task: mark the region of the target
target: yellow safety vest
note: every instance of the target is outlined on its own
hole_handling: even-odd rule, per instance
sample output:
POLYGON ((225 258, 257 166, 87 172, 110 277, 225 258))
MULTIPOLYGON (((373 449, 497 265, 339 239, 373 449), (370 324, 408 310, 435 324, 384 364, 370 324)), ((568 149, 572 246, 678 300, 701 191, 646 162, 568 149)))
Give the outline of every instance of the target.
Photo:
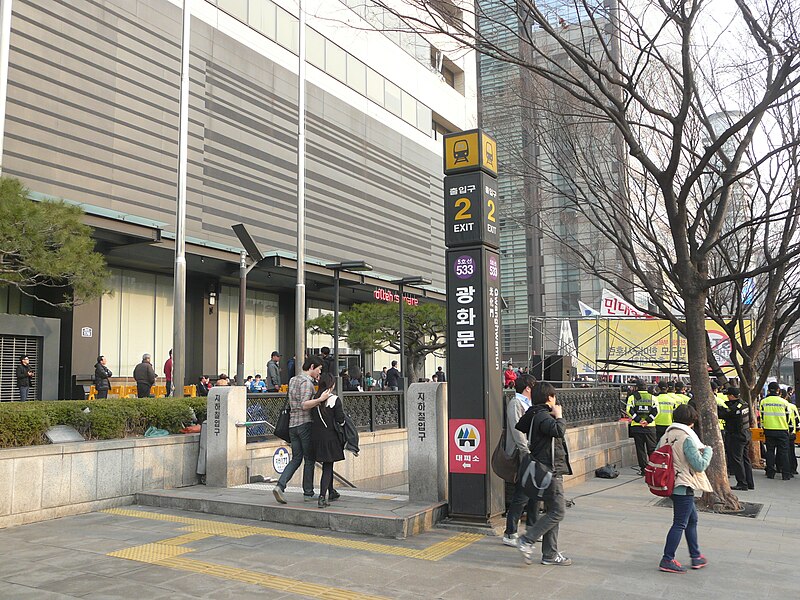
POLYGON ((800 413, 798 410, 797 406, 789 402, 790 414, 791 419, 789 424, 791 432, 796 432, 800 426, 800 413))
POLYGON ((672 394, 675 399, 678 406, 681 405, 687 404, 690 400, 689 396, 685 394, 676 392, 672 394))
POLYGON ((659 412, 654 421, 656 425, 665 426, 670 426, 673 422, 673 413, 674 409, 677 405, 677 401, 672 394, 666 392, 659 394, 656 398, 656 400, 659 412))
MULTIPOLYGON (((727 410, 727 397, 722 394, 718 392, 714 395, 717 406, 727 410)), ((724 419, 718 419, 720 431, 724 429, 725 423, 724 419)))
POLYGON ((794 422, 789 402, 778 396, 766 396, 760 403, 762 426, 764 430, 789 431, 789 422, 794 422))

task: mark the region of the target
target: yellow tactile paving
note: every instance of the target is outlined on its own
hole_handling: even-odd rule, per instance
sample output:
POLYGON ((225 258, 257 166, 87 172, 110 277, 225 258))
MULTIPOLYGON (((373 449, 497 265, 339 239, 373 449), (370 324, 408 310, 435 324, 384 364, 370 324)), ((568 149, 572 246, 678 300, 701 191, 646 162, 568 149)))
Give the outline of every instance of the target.
POLYGON ((169 544, 155 543, 151 543, 113 552, 108 554, 109 556, 148 563, 159 563, 163 560, 181 555, 192 551, 191 549, 169 544))
POLYGON ((187 525, 184 529, 199 535, 205 534, 236 538, 242 538, 254 535, 261 535, 321 544, 382 554, 432 561, 438 561, 482 539, 483 535, 462 533, 422 550, 405 548, 370 542, 342 539, 333 537, 252 526, 246 526, 219 521, 156 513, 131 509, 113 508, 103 512, 124 516, 154 520, 181 523, 187 525))

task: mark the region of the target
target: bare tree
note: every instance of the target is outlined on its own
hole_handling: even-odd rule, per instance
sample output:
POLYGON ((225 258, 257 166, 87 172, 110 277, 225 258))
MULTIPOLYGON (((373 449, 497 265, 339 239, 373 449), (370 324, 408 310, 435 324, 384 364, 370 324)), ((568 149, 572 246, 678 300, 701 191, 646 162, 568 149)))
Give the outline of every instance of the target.
MULTIPOLYGON (((607 282, 634 304, 633 289, 645 290, 655 304, 653 313, 670 320, 687 338, 689 373, 696 401, 703 415, 700 431, 716 451, 708 473, 715 491, 705 500, 718 509, 739 509, 738 500, 730 490, 709 378, 709 341, 705 327, 706 316, 723 318, 711 307, 715 298, 777 273, 785 278, 800 250, 793 232, 798 213, 795 194, 798 138, 793 130, 777 127, 796 112, 800 42, 796 24, 797 0, 715 2, 711 0, 552 0, 547 2, 500 0, 464 5, 461 21, 442 17, 438 1, 407 0, 408 10, 374 0, 422 35, 444 36, 459 45, 520 68, 530 82, 519 100, 528 104, 529 144, 515 161, 524 175, 535 178, 540 194, 532 208, 544 233, 561 240, 586 271, 607 282), (734 240, 758 238, 764 253, 730 262, 730 249, 734 240), (766 185, 777 169, 783 179, 777 186, 766 185), (500 18, 496 6, 507 9, 500 18), (494 43, 502 32, 504 44, 494 43), (739 210, 748 201, 751 211, 739 210)), ((781 294, 763 287, 765 333, 775 329, 775 318, 768 315, 781 294)), ((773 338, 764 333, 758 344, 767 345, 773 338)))

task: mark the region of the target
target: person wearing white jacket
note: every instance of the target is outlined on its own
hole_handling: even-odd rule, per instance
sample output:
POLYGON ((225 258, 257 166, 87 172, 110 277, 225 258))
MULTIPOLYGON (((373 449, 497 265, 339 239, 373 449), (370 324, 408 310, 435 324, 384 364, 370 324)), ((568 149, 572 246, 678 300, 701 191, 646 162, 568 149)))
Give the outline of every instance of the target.
MULTIPOLYGON (((514 428, 519 420, 531 406, 531 394, 537 383, 536 379, 530 374, 522 374, 515 382, 515 395, 508 403, 506 413, 506 442, 505 451, 507 456, 511 456, 516 448, 519 452, 520 459, 529 453, 526 434, 514 428)), ((518 525, 523 509, 527 505, 526 525, 531 526, 537 518, 539 499, 531 499, 525 494, 520 481, 517 481, 507 512, 507 520, 505 532, 502 540, 505 545, 516 547, 518 543, 518 525)))
POLYGON ((664 434, 657 447, 668 444, 672 447, 675 476, 675 484, 671 497, 673 504, 673 523, 667 535, 663 555, 659 565, 659 570, 671 573, 686 573, 687 569, 674 558, 682 537, 686 539, 689 550, 692 569, 699 569, 707 566, 707 560, 700 552, 697 533, 698 514, 695 506, 694 497, 695 491, 712 493, 713 489, 705 473, 713 454, 713 448, 702 443, 692 428, 698 419, 698 412, 689 404, 676 407, 673 414, 673 423, 664 434))

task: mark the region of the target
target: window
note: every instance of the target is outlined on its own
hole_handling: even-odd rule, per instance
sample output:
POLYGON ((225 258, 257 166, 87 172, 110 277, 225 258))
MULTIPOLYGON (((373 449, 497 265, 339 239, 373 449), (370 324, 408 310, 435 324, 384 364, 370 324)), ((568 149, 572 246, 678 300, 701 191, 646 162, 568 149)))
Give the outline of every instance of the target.
POLYGON ((326 39, 326 65, 325 69, 329 74, 343 82, 347 80, 347 68, 346 54, 344 50, 326 39))
MULTIPOLYGON (((278 347, 278 296, 260 291, 248 290, 245 314, 245 374, 263 373, 271 352, 278 347)), ((223 372, 233 376, 236 370, 238 338, 238 288, 230 286, 222 286, 218 300, 218 372, 223 372)))
POLYGON ((276 36, 276 6, 270 0, 250 0, 249 5, 249 13, 248 22, 251 27, 270 38, 274 40, 276 36))
POLYGON ((432 121, 432 113, 431 109, 426 106, 423 103, 419 102, 417 104, 417 118, 416 127, 422 131, 426 132, 430 126, 432 121))
POLYGON ((382 106, 384 105, 385 98, 384 93, 384 83, 385 81, 383 77, 373 70, 368 68, 367 71, 367 94, 368 98, 382 106))
POLYGON ((445 81, 450 87, 455 88, 456 75, 452 70, 445 66, 443 66, 441 72, 443 76, 445 81))
POLYGON ((360 61, 351 55, 347 53, 347 85, 362 95, 366 95, 367 91, 366 85, 366 66, 360 61))
POLYGON ((447 24, 456 27, 462 26, 463 16, 463 11, 457 7, 452 0, 430 0, 429 3, 432 9, 438 13, 447 24))
POLYGON ((247 23, 248 17, 248 13, 247 0, 218 0, 217 4, 220 9, 240 20, 247 23))
POLYGON ((388 81, 385 81, 385 108, 396 115, 401 116, 402 110, 401 90, 398 86, 388 81))
POLYGON ((325 71, 325 47, 326 41, 324 37, 313 29, 307 27, 306 38, 306 58, 309 63, 325 71))
POLYGON ((432 128, 432 132, 434 139, 440 139, 440 137, 450 132, 444 125, 433 119, 431 127, 432 128))
POLYGON ((417 103, 416 99, 404 91, 401 92, 402 111, 402 118, 413 125, 415 125, 417 121, 417 103))
POLYGON ((283 9, 277 7, 277 18, 276 22, 277 30, 276 41, 287 49, 296 54, 298 51, 298 40, 299 28, 298 19, 283 9))

